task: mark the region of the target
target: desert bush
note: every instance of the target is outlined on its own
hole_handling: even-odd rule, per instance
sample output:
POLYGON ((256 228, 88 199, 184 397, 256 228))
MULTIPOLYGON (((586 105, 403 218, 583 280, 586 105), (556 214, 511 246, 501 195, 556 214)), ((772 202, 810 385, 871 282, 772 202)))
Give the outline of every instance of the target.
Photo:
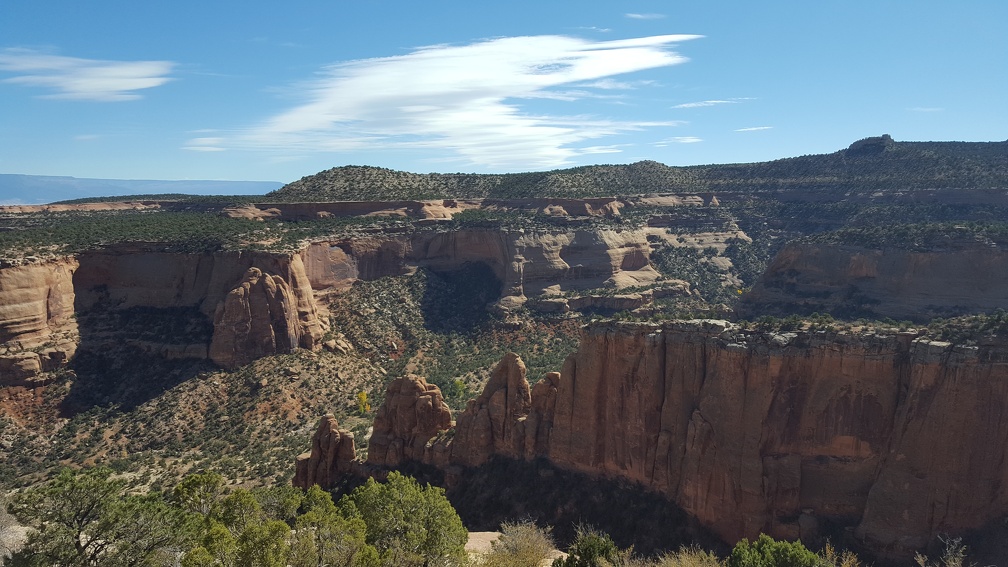
POLYGON ((819 557, 799 542, 778 541, 762 533, 755 541, 750 543, 747 539, 743 539, 737 543, 727 561, 727 567, 817 567, 820 563, 819 557))
POLYGON ((551 555, 555 547, 550 528, 541 528, 531 521, 506 522, 501 525, 501 536, 491 543, 491 549, 481 557, 481 564, 487 567, 541 567, 551 555))
POLYGON ((33 529, 23 549, 14 554, 17 565, 59 566, 100 565, 106 566, 155 564, 156 560, 188 546, 192 530, 192 523, 187 513, 166 503, 158 494, 140 496, 129 494, 127 482, 111 478, 112 472, 109 468, 93 468, 76 471, 65 469, 51 482, 25 490, 15 498, 12 509, 18 519, 33 529))
POLYGON ((0 565, 4 565, 8 558, 19 550, 21 546, 21 540, 19 526, 15 518, 7 512, 7 499, 0 493, 0 565))
POLYGON ((659 557, 653 564, 654 567, 723 567, 722 561, 714 554, 696 547, 685 547, 673 552, 667 553, 659 557))
POLYGON ((566 558, 558 558, 553 561, 552 567, 599 567, 622 564, 624 557, 609 535, 588 526, 578 526, 576 538, 568 549, 566 558))
POLYGON ((862 563, 859 557, 854 553, 849 550, 838 551, 831 543, 827 542, 819 554, 820 559, 824 567, 862 567, 862 563))
POLYGON ((915 556, 915 561, 919 567, 973 567, 966 562, 966 548, 960 537, 939 536, 939 539, 944 546, 944 550, 941 557, 936 559, 928 557, 918 552, 915 556))

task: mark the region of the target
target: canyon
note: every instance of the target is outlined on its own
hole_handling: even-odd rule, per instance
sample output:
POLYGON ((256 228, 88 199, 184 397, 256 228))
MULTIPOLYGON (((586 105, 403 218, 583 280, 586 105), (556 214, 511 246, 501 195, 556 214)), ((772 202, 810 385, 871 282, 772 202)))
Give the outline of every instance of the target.
POLYGON ((377 410, 366 461, 348 461, 355 438, 329 417, 322 421, 311 451, 298 458, 295 485, 325 484, 344 474, 373 475, 417 461, 443 470, 448 483, 466 483, 467 472, 495 457, 529 461, 542 457, 560 469, 629 481, 668 498, 728 543, 767 532, 775 537, 815 542, 823 525, 846 526, 853 540, 878 557, 906 558, 942 533, 961 533, 1008 514, 1005 460, 1008 450, 1008 341, 966 347, 930 340, 914 332, 767 332, 748 330, 724 321, 700 320, 662 324, 598 323, 584 327, 579 349, 566 360, 561 371, 547 374, 530 386, 522 360, 510 353, 495 368, 483 392, 453 419, 437 387, 414 375, 391 381, 382 407, 377 410))
MULTIPOLYGON (((150 317, 173 310, 188 309, 188 317, 213 325, 212 335, 204 342, 153 346, 172 356, 209 359, 222 368, 233 369, 266 355, 317 348, 328 327, 325 297, 347 290, 356 281, 409 274, 421 268, 437 272, 454 272, 471 263, 485 266, 499 282, 500 292, 493 308, 504 314, 520 307, 531 297, 548 299, 541 305, 544 310, 620 309, 629 302, 643 305, 654 295, 618 296, 581 295, 579 291, 654 285, 661 277, 648 258, 657 243, 689 244, 659 228, 615 228, 583 226, 575 225, 532 230, 484 228, 371 232, 340 238, 316 239, 291 252, 229 251, 191 253, 166 251, 156 244, 128 243, 111 245, 63 257, 15 259, 0 268, 0 383, 20 383, 69 361, 82 341, 92 343, 109 338, 93 333, 83 337, 76 316, 96 312, 147 309, 150 317)), ((614 200, 513 202, 510 207, 554 208, 559 219, 572 219, 561 206, 580 209, 581 218, 619 212, 614 200)), ((351 216, 366 211, 400 214, 394 203, 362 203, 329 207, 287 205, 281 215, 320 214, 337 209, 351 216)), ((658 293, 689 295, 685 281, 666 281, 658 293)), ((693 240, 747 238, 738 231, 692 235, 693 240)), ((689 198, 658 200, 670 206, 695 206, 689 198)), ((110 210, 119 210, 122 204, 110 203, 110 210)))
POLYGON ((575 491, 561 504, 571 525, 588 503, 635 531, 632 514, 667 520, 654 545, 673 531, 711 533, 727 544, 762 532, 813 544, 834 536, 883 558, 904 558, 937 538, 999 523, 1008 513, 1005 479, 1008 319, 1003 313, 1008 272, 1004 144, 902 143, 885 136, 863 140, 838 153, 757 163, 674 169, 654 162, 500 176, 416 174, 352 166, 328 170, 258 199, 158 199, 0 207, 0 477, 8 488, 37 482, 61 464, 112 464, 132 473, 151 473, 167 488, 191 467, 220 467, 250 486, 289 478, 293 466, 297 486, 340 486, 396 469, 423 474, 480 504, 494 487, 485 475, 497 470, 525 480, 493 496, 558 503, 538 487, 578 478, 617 490, 575 491), (594 499, 592 491, 669 506, 673 512, 594 499))

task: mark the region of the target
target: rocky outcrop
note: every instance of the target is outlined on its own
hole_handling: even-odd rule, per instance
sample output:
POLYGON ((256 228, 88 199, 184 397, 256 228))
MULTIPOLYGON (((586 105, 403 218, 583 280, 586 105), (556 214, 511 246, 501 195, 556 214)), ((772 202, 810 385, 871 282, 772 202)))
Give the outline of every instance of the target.
POLYGON ((449 232, 420 231, 405 235, 372 236, 329 242, 312 243, 302 254, 307 275, 314 290, 345 289, 358 279, 370 280, 385 276, 408 274, 419 266, 440 272, 457 270, 467 263, 485 264, 502 284, 500 304, 504 308, 522 305, 527 297, 538 296, 547 287, 558 287, 565 290, 593 289, 605 286, 620 288, 654 283, 660 275, 650 264, 650 247, 647 230, 614 231, 610 230, 503 231, 498 229, 465 229, 449 232))
POLYGON ((76 326, 73 320, 74 292, 72 277, 78 265, 75 259, 69 258, 49 262, 28 264, 0 269, 0 344, 17 343, 29 347, 44 343, 52 334, 72 329, 76 326))
POLYGON ((320 317, 300 255, 247 252, 230 252, 187 254, 164 252, 142 247, 122 247, 85 253, 79 256, 80 268, 74 276, 78 310, 86 312, 92 309, 127 309, 133 307, 171 308, 180 307, 195 307, 214 324, 213 336, 207 350, 209 357, 224 368, 233 368, 265 355, 290 352, 294 348, 317 348, 324 333, 324 319, 320 317))
POLYGON ((383 432, 379 445, 402 448, 377 452, 371 464, 397 466, 411 459, 446 468, 476 466, 495 454, 523 460, 544 456, 556 466, 593 475, 630 480, 661 493, 729 543, 764 532, 786 538, 811 537, 810 527, 822 520, 854 527, 857 539, 876 553, 898 556, 922 547, 941 533, 960 533, 1008 513, 1008 495, 1001 488, 1008 479, 1008 345, 999 342, 967 348, 929 341, 914 334, 768 333, 745 331, 720 320, 663 324, 602 324, 586 327, 579 350, 568 358, 561 373, 547 375, 528 393, 519 359, 509 354, 498 366, 484 393, 465 408, 453 430, 438 392, 419 379, 405 379, 412 393, 401 399, 402 385, 390 387, 389 409, 380 409, 375 430, 383 432))
POLYGON ((32 261, 0 268, 0 384, 19 383, 66 363, 80 347, 102 349, 109 344, 128 342, 140 350, 169 358, 208 358, 229 369, 264 355, 288 352, 294 348, 318 348, 326 327, 326 319, 320 313, 300 255, 247 252, 229 252, 186 254, 160 251, 144 245, 123 245, 44 262, 32 261), (160 343, 115 335, 116 330, 100 326, 90 327, 75 316, 96 312, 123 311, 143 308, 145 316, 156 317, 160 309, 169 318, 181 313, 215 323, 211 341, 194 344, 160 343))
POLYGON ((452 426, 451 414, 438 387, 427 383, 424 378, 413 376, 405 376, 392 381, 387 388, 385 401, 376 411, 371 438, 369 442, 367 463, 393 467, 407 461, 434 461, 429 442, 433 437, 452 426))
POLYGON ((785 245, 750 292, 743 297, 740 312, 745 316, 820 312, 849 317, 893 318, 899 320, 926 321, 933 318, 987 311, 1005 307, 1005 284, 1008 280, 1008 251, 1003 247, 969 239, 963 239, 929 251, 917 251, 894 248, 874 249, 854 246, 800 243, 785 245))
POLYGON ((72 357, 77 347, 77 323, 74 317, 74 290, 72 278, 77 266, 76 260, 69 258, 46 262, 32 263, 0 269, 0 385, 15 384, 57 367, 72 357))
POLYGON ((258 267, 248 269, 241 283, 230 292, 219 304, 214 316, 214 332, 208 356, 217 364, 225 368, 236 368, 263 356, 281 353, 288 353, 301 344, 303 332, 294 308, 296 302, 292 292, 286 281, 279 276, 263 273, 258 267))
POLYGON ((531 390, 526 377, 526 366, 515 353, 508 353, 494 369, 482 393, 476 398, 469 401, 465 410, 459 416, 451 449, 451 462, 470 466, 480 466, 496 454, 516 459, 523 458, 525 454, 526 438, 525 422, 532 408, 531 390))
POLYGON ((294 486, 306 489, 316 484, 323 486, 333 486, 340 476, 349 472, 356 457, 356 450, 353 432, 340 429, 337 420, 331 413, 321 419, 313 438, 311 450, 297 457, 295 477, 293 482, 294 486))

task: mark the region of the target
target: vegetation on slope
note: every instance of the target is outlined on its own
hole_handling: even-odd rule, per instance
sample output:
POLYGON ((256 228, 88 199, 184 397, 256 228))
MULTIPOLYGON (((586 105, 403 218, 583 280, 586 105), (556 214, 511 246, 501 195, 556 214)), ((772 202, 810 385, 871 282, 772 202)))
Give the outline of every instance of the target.
MULTIPOLYGON (((184 567, 313 567, 321 565, 356 567, 403 567, 437 565, 448 567, 541 567, 553 556, 552 567, 862 567, 861 558, 847 550, 838 551, 828 540, 815 553, 801 542, 778 541, 762 533, 754 541, 740 540, 725 557, 695 545, 667 544, 647 558, 632 548, 620 547, 608 533, 579 522, 564 554, 556 554, 551 529, 527 519, 502 521, 499 536, 485 552, 466 553, 469 534, 442 489, 420 484, 414 479, 393 471, 382 484, 372 479, 337 499, 315 485, 306 491, 283 484, 254 490, 228 486, 225 476, 213 471, 190 474, 166 492, 150 491, 108 468, 88 468, 76 471, 65 469, 51 481, 16 494, 9 509, 29 528, 25 542, 0 549, 0 563, 24 567, 70 566, 180 565, 184 567)), ((919 567, 965 567, 967 550, 960 539, 944 538, 945 550, 939 558, 916 556, 919 567)), ((0 540, 8 541, 18 527, 9 523, 0 525, 0 540)))
MULTIPOLYGON (((578 321, 566 318, 536 317, 524 313, 522 323, 500 319, 488 312, 487 305, 499 296, 500 284, 484 265, 468 265, 458 272, 436 273, 422 268, 412 275, 381 278, 374 281, 358 281, 348 292, 337 297, 333 306, 333 328, 340 330, 353 345, 392 376, 410 373, 423 376, 431 383, 438 385, 452 409, 461 409, 469 398, 477 394, 493 368, 507 351, 517 352, 527 364, 529 381, 535 382, 546 372, 559 370, 565 357, 576 349, 578 321)), ((381 383, 370 394, 374 404, 381 400, 384 390, 381 383)))
POLYGON ((140 475, 153 487, 169 486, 190 470, 214 466, 232 478, 253 487, 292 478, 294 458, 307 447, 319 415, 334 412, 342 425, 356 432, 359 446, 366 450, 370 411, 381 402, 387 381, 404 373, 416 373, 439 385, 456 410, 479 391, 500 358, 511 349, 527 361, 531 381, 550 371, 559 370, 565 357, 576 348, 578 321, 570 319, 530 318, 520 325, 493 317, 485 307, 499 294, 500 284, 484 267, 469 266, 457 273, 436 273, 421 269, 415 274, 357 283, 331 305, 333 337, 353 346, 343 350, 303 351, 263 358, 233 372, 220 371, 206 361, 191 359, 170 360, 144 348, 148 345, 208 343, 211 331, 205 318, 196 310, 140 308, 88 312, 78 322, 90 331, 71 364, 41 389, 12 388, 5 391, 0 406, 0 487, 28 486, 50 476, 59 465, 100 464, 140 475), (358 396, 363 393, 367 403, 361 409, 358 396))
POLYGON ((267 195, 266 200, 282 201, 391 200, 453 198, 481 198, 592 197, 657 193, 712 192, 754 193, 784 191, 844 194, 870 194, 881 191, 945 189, 1003 189, 1008 187, 1008 142, 896 142, 887 136, 859 140, 845 150, 830 154, 805 156, 759 163, 672 167, 649 160, 627 165, 599 165, 541 172, 509 174, 418 174, 364 166, 343 166, 307 176, 267 195))
POLYGON ((884 224, 871 226, 851 227, 829 232, 821 233, 802 238, 800 242, 879 249, 889 248, 913 251, 929 251, 958 248, 966 244, 996 247, 1008 245, 1008 223, 1002 222, 939 222, 884 224))

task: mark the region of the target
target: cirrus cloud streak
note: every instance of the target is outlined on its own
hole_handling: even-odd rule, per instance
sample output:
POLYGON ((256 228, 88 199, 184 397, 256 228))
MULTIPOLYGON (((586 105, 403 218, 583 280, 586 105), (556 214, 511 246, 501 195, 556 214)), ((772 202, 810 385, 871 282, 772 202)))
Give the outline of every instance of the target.
POLYGON ((622 84, 607 80, 613 76, 680 64, 688 60, 671 48, 679 43, 700 37, 691 35, 663 35, 610 41, 593 41, 567 36, 506 37, 465 45, 441 45, 419 48, 405 55, 345 62, 325 68, 318 79, 301 86, 307 100, 225 140, 223 145, 256 149, 310 152, 346 152, 381 149, 422 150, 469 165, 495 169, 554 167, 571 163, 580 155, 612 151, 612 146, 581 143, 631 131, 673 126, 679 122, 618 120, 595 116, 537 113, 526 110, 531 101, 545 99, 562 104, 596 97, 590 89, 609 89, 622 84))
POLYGON ((50 54, 23 48, 7 48, 0 51, 0 72, 9 72, 15 76, 3 79, 4 83, 49 89, 53 94, 43 95, 43 98, 108 102, 134 100, 142 97, 136 91, 161 86, 172 79, 168 75, 176 64, 169 61, 121 61, 88 59, 50 54))

